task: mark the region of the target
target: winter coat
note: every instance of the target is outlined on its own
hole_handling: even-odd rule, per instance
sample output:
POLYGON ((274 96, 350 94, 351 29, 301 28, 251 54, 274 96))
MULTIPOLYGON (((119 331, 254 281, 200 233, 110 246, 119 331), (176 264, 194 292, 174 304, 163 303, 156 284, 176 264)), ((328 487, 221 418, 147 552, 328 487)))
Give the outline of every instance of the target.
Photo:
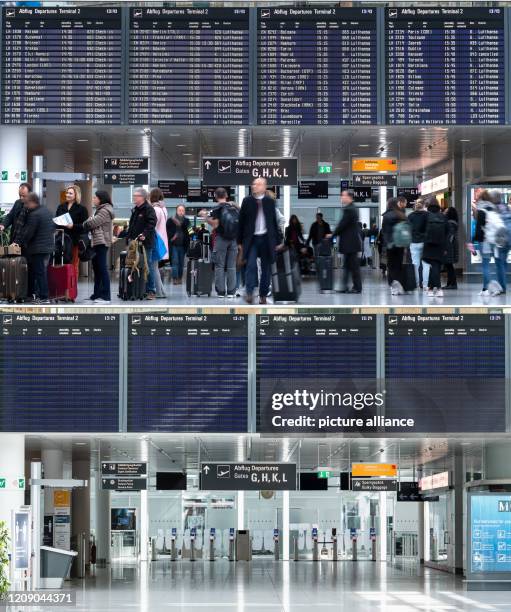
POLYGON ((112 243, 113 222, 114 214, 113 206, 108 203, 100 204, 96 209, 95 214, 88 218, 83 225, 83 231, 87 232, 91 232, 92 236, 91 240, 92 246, 104 245, 110 247, 112 243))
POLYGON ((342 217, 334 232, 334 235, 338 236, 339 248, 339 252, 343 254, 350 254, 360 252, 362 251, 362 242, 360 233, 358 209, 352 204, 350 204, 344 207, 342 217))
POLYGON ((55 225, 53 221, 53 216, 47 207, 41 205, 36 208, 28 210, 26 221, 21 234, 20 246, 22 247, 23 253, 27 255, 46 254, 50 254, 54 252, 55 246, 54 233, 55 235, 55 225))
POLYGON ((69 209, 67 203, 63 203, 58 206, 55 215, 57 217, 69 213, 71 217, 73 225, 73 228, 63 228, 67 235, 69 235, 74 246, 77 245, 82 233, 80 229, 82 225, 87 219, 89 215, 87 209, 82 204, 74 203, 69 209))
POLYGON ((445 259, 445 263, 450 264, 454 264, 458 262, 459 256, 459 243, 457 233, 458 235, 458 223, 453 220, 448 220, 447 225, 448 225, 447 244, 446 254, 445 259))

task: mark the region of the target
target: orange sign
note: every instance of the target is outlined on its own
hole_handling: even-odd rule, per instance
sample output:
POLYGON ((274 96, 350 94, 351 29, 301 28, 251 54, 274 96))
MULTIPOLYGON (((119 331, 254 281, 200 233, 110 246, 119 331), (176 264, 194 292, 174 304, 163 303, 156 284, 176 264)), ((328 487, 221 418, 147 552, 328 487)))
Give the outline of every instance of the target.
POLYGON ((53 491, 53 504, 55 508, 69 508, 71 505, 71 495, 69 490, 57 490, 59 489, 53 491))
POLYGON ((397 477, 397 464, 375 463, 352 463, 352 477, 397 477))
POLYGON ((390 172, 395 173, 398 169, 398 163, 396 159, 390 158, 360 158, 352 158, 352 172, 390 172))

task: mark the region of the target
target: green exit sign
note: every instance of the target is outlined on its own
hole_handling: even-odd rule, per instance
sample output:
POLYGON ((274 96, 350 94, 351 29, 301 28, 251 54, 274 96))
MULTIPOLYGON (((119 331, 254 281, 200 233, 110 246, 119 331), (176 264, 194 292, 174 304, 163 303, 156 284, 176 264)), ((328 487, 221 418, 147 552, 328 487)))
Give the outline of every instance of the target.
POLYGON ((0 478, 0 489, 5 489, 6 487, 6 479, 4 478, 0 478))
POLYGON ((319 163, 318 164, 318 174, 330 174, 332 171, 332 164, 328 162, 321 162, 319 163))
POLYGON ((317 475, 319 479, 328 479, 330 476, 330 471, 324 470, 320 471, 318 471, 317 475))

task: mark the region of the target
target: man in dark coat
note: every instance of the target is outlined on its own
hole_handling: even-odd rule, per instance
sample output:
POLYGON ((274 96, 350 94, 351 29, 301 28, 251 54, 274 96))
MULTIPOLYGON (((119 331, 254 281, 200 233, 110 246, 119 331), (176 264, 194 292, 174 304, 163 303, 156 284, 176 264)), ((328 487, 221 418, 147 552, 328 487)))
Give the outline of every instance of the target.
POLYGON ((357 208, 353 205, 353 194, 351 190, 344 190, 341 194, 341 202, 343 209, 343 215, 334 232, 334 236, 338 236, 339 246, 339 252, 344 255, 344 259, 343 288, 342 293, 352 293, 359 294, 362 290, 362 285, 360 271, 360 259, 359 254, 362 250, 362 247, 359 224, 359 217, 357 208), (353 286, 350 290, 348 285, 350 274, 352 278, 353 286))
POLYGON ((271 278, 271 265, 274 261, 276 249, 280 245, 282 238, 277 221, 275 200, 267 195, 267 181, 263 178, 256 178, 252 184, 252 194, 244 198, 240 210, 237 242, 242 260, 246 261, 246 303, 252 303, 254 290, 259 284, 259 300, 260 304, 266 304, 271 278), (261 264, 261 275, 258 283, 258 274, 257 261, 259 257, 261 264))
POLYGON ((26 209, 24 209, 24 203, 28 195, 31 191, 31 186, 27 183, 21 183, 18 190, 19 198, 16 200, 11 209, 5 216, 0 226, 0 233, 11 227, 10 240, 11 243, 16 243, 20 239, 19 232, 24 223, 26 213, 26 209), (22 222, 18 223, 20 217, 24 218, 22 222))

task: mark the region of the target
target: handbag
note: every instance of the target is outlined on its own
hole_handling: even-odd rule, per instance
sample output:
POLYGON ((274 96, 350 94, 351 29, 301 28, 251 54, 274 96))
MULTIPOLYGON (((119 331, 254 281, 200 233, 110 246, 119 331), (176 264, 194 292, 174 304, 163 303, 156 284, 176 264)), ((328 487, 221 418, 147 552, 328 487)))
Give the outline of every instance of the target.
POLYGON ((152 257, 153 261, 161 261, 164 257, 167 251, 164 241, 158 233, 155 233, 155 243, 153 251, 153 255, 152 257))
POLYGON ((95 256, 95 252, 91 244, 91 240, 89 234, 88 233, 81 235, 78 241, 78 252, 80 261, 85 262, 90 261, 95 256))

